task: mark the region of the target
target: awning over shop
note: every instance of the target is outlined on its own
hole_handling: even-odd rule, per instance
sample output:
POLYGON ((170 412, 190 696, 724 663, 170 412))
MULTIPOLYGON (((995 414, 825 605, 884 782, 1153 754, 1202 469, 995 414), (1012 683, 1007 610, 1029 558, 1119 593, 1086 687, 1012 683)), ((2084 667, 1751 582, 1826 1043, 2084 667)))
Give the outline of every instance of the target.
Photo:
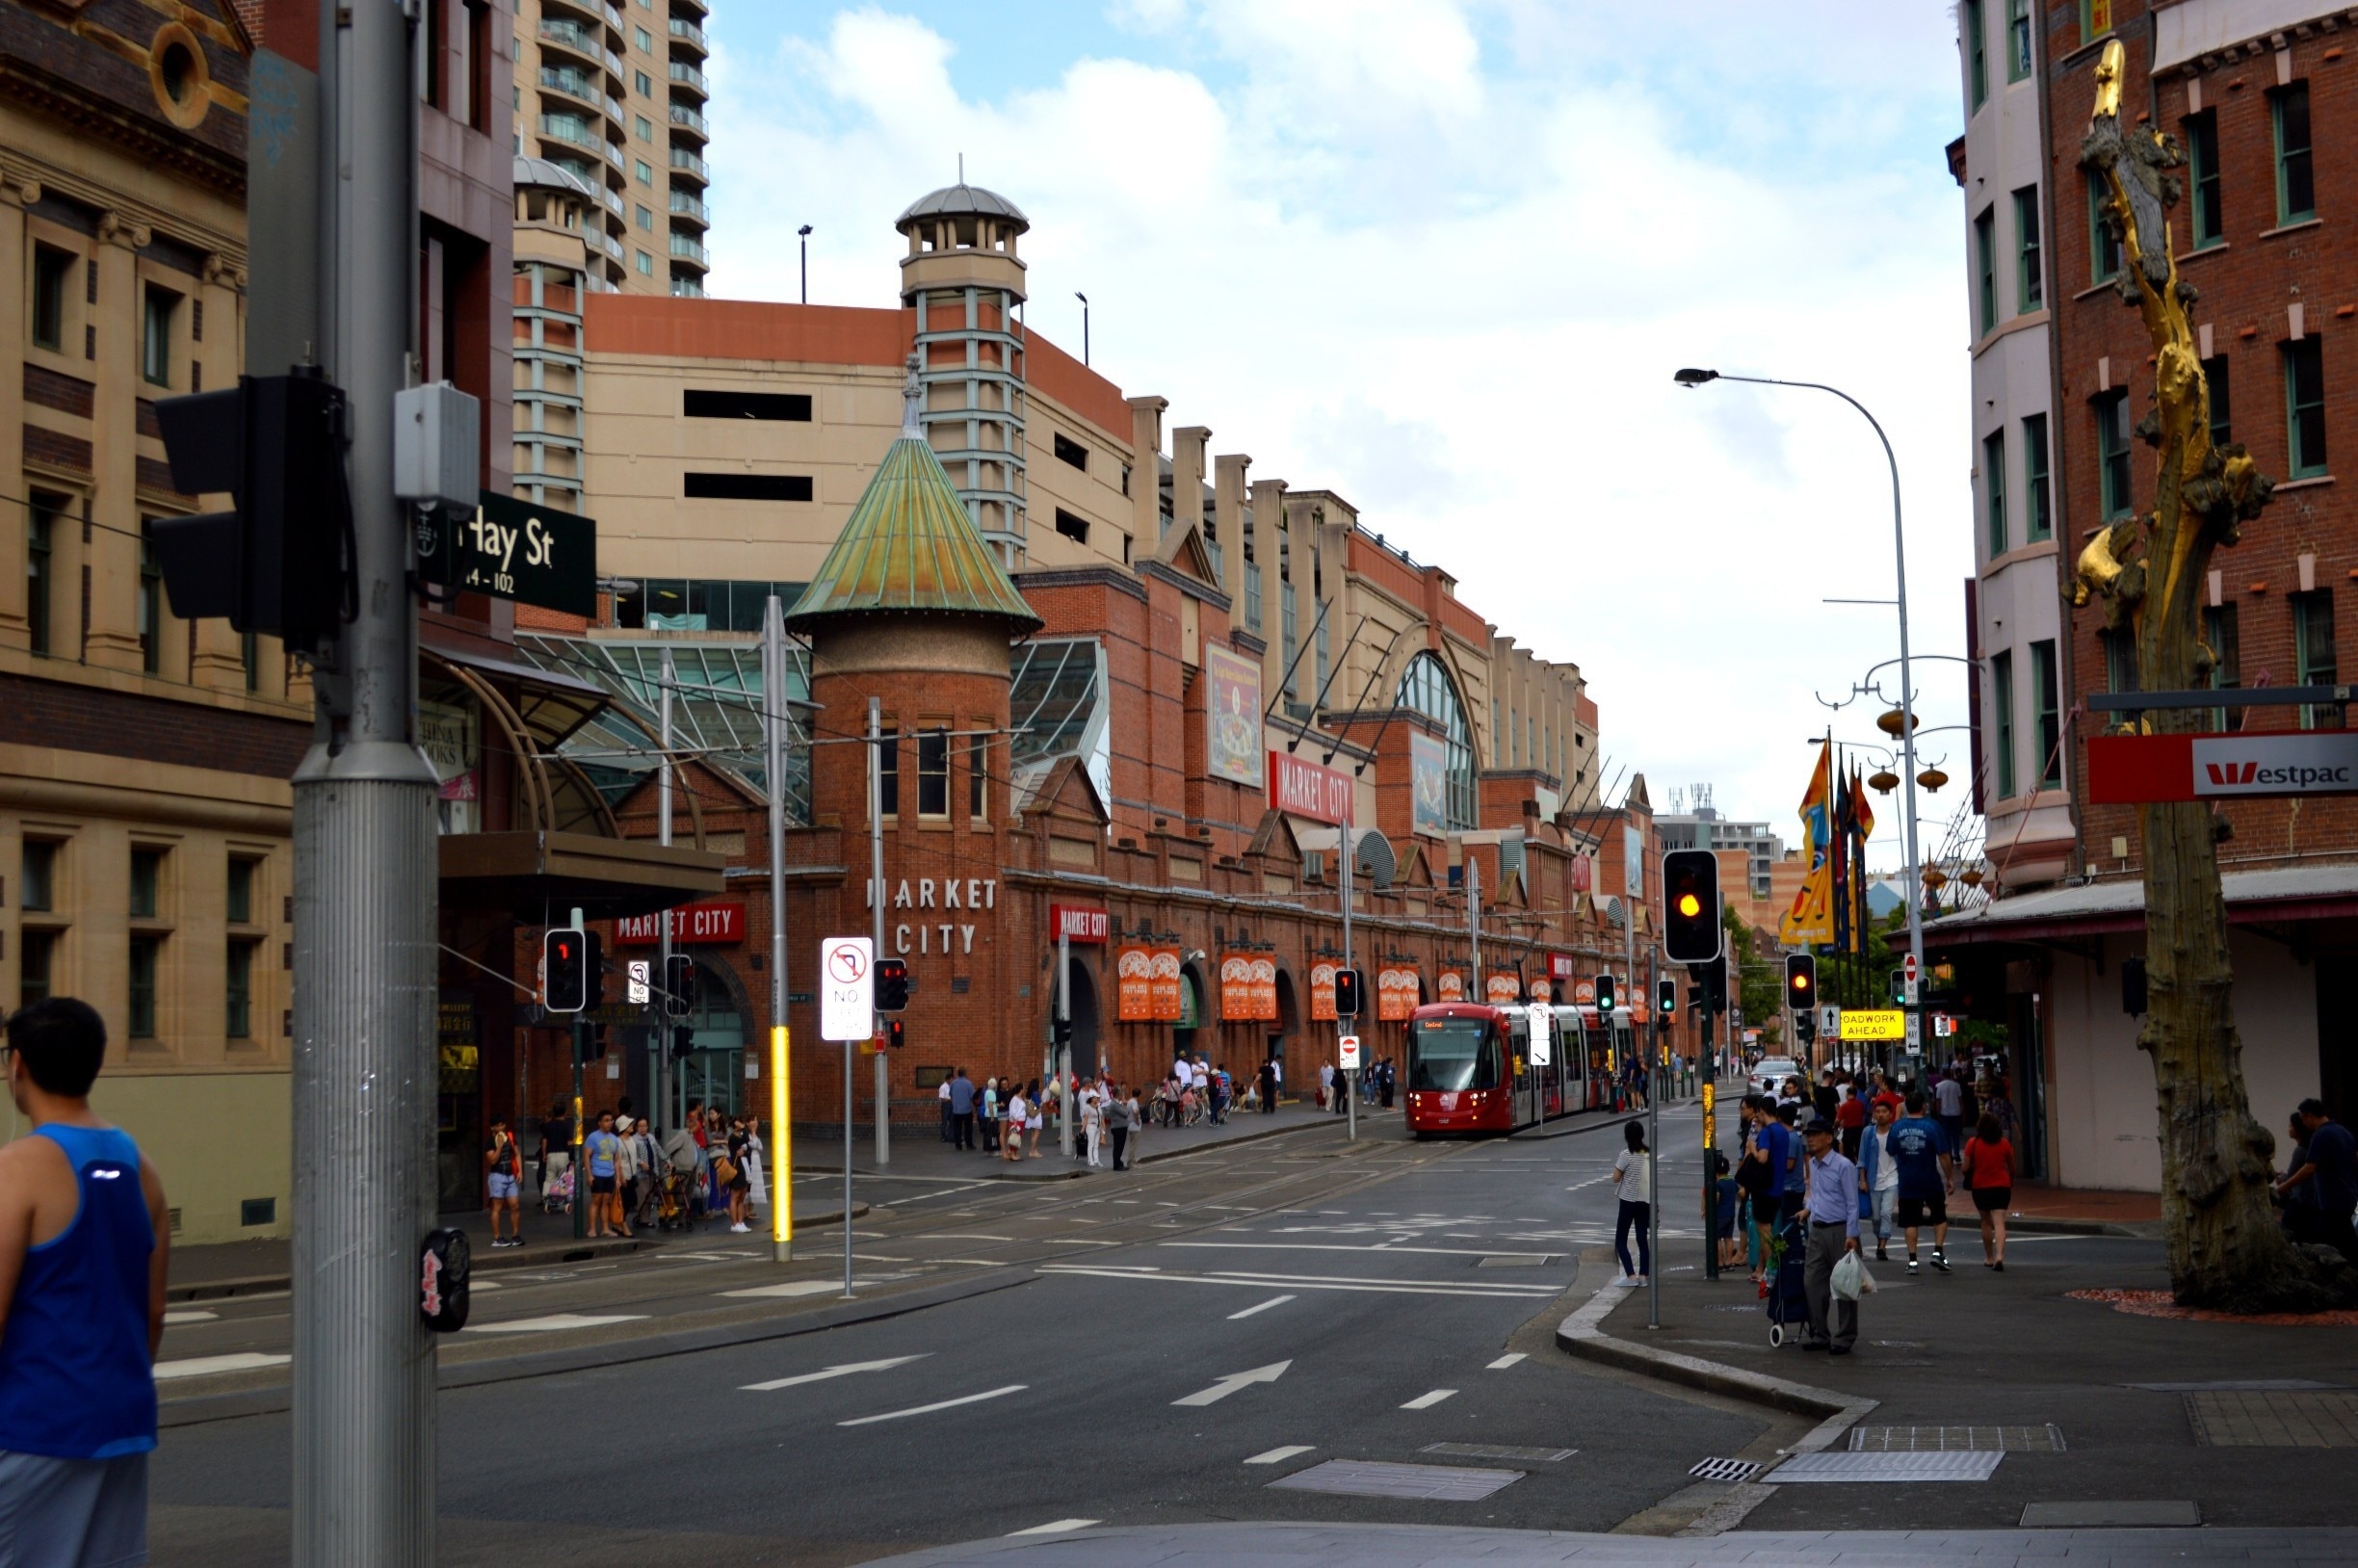
POLYGON ((440 901, 446 909, 508 913, 529 924, 562 917, 578 905, 590 919, 650 913, 722 893, 727 855, 686 847, 563 832, 517 831, 446 835, 439 840, 440 901))
MULTIPOLYGON (((2142 930, 2144 927, 2143 880, 2123 877, 2075 886, 2061 886, 1993 901, 1979 907, 1925 924, 1924 932, 1928 948, 2001 942, 2027 943, 2142 930)), ((2358 863, 2225 873, 2221 883, 2231 924, 2244 927, 2358 918, 2358 863)))

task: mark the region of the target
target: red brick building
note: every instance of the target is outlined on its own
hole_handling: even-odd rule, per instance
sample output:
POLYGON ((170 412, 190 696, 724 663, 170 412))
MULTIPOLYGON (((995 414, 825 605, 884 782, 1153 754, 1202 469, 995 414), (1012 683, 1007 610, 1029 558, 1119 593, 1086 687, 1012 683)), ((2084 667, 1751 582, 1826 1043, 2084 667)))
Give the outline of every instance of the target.
MULTIPOLYGON (((2273 504, 2211 563, 2205 624, 2222 688, 2342 683, 2339 626, 2358 610, 2358 499, 2335 475, 2358 445, 2358 162, 2348 154, 2358 115, 2358 34, 2345 6, 2209 0, 2100 0, 2041 10, 2036 78, 2049 148, 2044 267, 2052 315, 2054 493, 2065 595, 2073 559, 2100 527, 2154 505, 2155 456, 2136 431, 2155 401, 2155 367, 2139 314, 2118 292, 2122 263, 2078 158, 2106 42, 2125 46, 2124 117, 2175 137, 2188 157, 2170 229, 2182 278, 2200 294, 2191 315, 2213 393, 2214 441, 2241 443, 2277 483, 2273 504)), ((2032 1168, 2077 1186, 2151 1188, 2158 1179, 2148 1064, 2134 1045, 2138 1020, 2123 1011, 2118 964, 2143 951, 2142 851, 2135 807, 2089 800, 2086 744, 2120 717, 2087 707, 2089 693, 2136 690, 2131 634, 2108 632, 2099 601, 2063 609, 2060 671, 2015 706, 2036 733, 2012 740, 2037 757, 2060 745, 2077 834, 2070 861, 2054 886, 2014 888, 1984 909, 1928 927, 1926 943, 1956 963, 1970 1010, 2012 1027, 2039 1145, 2032 1168)), ((2255 1114, 2277 1127, 2299 1097, 2321 1093, 2344 1116, 2358 1109, 2358 1017, 2330 978, 2358 947, 2358 800, 2222 801, 2220 861, 2231 919, 2237 1009, 2255 1114)), ((2214 711, 2206 727, 2250 733, 2344 725, 2340 709, 2253 705, 2214 711)), ((1967 6, 1961 19, 1994 21, 1997 7, 1967 6)))

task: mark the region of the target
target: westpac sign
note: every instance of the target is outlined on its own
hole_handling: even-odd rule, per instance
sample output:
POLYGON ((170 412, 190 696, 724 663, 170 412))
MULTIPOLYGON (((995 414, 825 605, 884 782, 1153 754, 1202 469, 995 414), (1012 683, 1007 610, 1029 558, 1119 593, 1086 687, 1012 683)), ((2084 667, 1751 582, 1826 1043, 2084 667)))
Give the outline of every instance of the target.
POLYGON ((2096 803, 2135 803, 2244 797, 2358 795, 2358 731, 2315 731, 2228 735, 2098 736, 2088 741, 2089 798, 2096 803))

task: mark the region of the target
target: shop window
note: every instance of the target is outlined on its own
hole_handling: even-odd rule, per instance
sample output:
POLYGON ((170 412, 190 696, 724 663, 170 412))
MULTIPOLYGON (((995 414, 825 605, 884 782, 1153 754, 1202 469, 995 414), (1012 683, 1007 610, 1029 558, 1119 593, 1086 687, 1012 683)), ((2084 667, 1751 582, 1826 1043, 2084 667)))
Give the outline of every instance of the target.
POLYGON ((916 740, 918 814, 923 819, 943 820, 950 816, 950 751, 948 735, 943 728, 937 727, 918 733, 916 740))

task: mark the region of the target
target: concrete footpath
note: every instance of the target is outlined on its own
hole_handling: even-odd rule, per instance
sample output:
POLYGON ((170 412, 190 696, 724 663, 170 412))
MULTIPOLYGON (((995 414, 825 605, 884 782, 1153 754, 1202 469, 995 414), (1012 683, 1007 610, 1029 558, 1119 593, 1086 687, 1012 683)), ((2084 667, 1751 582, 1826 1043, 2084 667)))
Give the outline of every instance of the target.
POLYGON ((1662 1277, 1660 1327, 1649 1327, 1647 1292, 1606 1290, 1559 1328, 1565 1351, 1674 1382, 1821 1418, 1816 1433, 1739 1486, 1715 1524, 1755 1529, 2004 1529, 2028 1526, 2340 1526, 2358 1523, 2358 1501, 2348 1487, 2358 1421, 2358 1312, 2242 1321, 2171 1306, 2162 1243, 2134 1236, 2049 1234, 2012 1238, 2003 1273, 1983 1267, 1978 1232, 1958 1226, 1950 1236, 1951 1271, 1908 1275, 1897 1238, 1888 1263, 1868 1261, 1878 1289, 1862 1302, 1855 1352, 1840 1358, 1801 1348, 1798 1334, 1772 1349, 1761 1294, 1742 1269, 1708 1282, 1690 1243, 1674 1245, 1662 1277))

